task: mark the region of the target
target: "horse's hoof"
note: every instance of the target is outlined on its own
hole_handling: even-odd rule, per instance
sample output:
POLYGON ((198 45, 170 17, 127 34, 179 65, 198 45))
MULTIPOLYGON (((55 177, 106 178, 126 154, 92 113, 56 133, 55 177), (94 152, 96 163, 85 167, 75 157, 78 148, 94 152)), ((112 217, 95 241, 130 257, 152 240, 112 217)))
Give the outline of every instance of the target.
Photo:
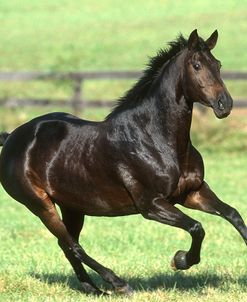
POLYGON ((88 295, 103 296, 108 296, 109 294, 100 290, 97 288, 86 282, 83 282, 81 283, 83 292, 88 295))
POLYGON ((173 258, 171 262, 171 266, 174 271, 179 270, 185 270, 189 268, 190 268, 190 264, 189 266, 186 259, 186 256, 187 252, 185 251, 178 251, 173 258))
POLYGON ((116 293, 123 295, 125 295, 129 296, 133 295, 133 291, 134 292, 132 288, 127 284, 122 287, 116 288, 116 293))

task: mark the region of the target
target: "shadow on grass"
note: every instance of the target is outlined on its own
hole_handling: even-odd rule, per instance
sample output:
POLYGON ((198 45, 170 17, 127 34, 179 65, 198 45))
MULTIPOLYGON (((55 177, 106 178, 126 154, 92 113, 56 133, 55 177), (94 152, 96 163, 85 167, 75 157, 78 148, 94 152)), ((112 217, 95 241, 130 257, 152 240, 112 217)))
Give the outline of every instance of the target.
MULTIPOLYGON (((186 275, 182 272, 178 272, 174 274, 160 274, 149 277, 140 277, 125 279, 129 284, 136 292, 147 291, 154 291, 158 289, 164 290, 175 289, 179 291, 190 290, 195 290, 199 292, 206 287, 216 288, 223 287, 225 288, 226 281, 228 283, 238 284, 242 287, 247 287, 247 275, 244 275, 238 278, 235 278, 228 275, 222 275, 214 273, 210 273, 190 275, 186 275)), ((81 291, 80 283, 74 275, 70 275, 68 276, 60 274, 39 274, 31 271, 30 276, 43 282, 50 284, 58 283, 67 285, 73 290, 81 291)), ((90 276, 99 288, 110 288, 97 274, 92 272, 90 276)))

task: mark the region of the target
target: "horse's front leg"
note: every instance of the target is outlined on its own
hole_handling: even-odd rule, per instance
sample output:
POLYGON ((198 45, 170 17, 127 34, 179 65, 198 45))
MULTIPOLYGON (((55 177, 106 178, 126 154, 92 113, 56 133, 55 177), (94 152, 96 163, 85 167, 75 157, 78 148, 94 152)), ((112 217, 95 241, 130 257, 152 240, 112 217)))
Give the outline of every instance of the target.
POLYGON ((172 264, 173 269, 177 269, 184 270, 190 268, 191 266, 200 262, 200 254, 201 246, 205 233, 200 223, 187 216, 168 201, 163 198, 159 197, 154 199, 143 209, 142 207, 141 213, 145 218, 157 221, 161 223, 166 224, 183 229, 188 232, 189 232, 192 238, 192 243, 190 248, 188 252, 182 251, 178 251, 175 255, 173 259, 172 264))
POLYGON ((196 191, 190 192, 186 198, 183 204, 186 207, 203 211, 212 214, 220 216, 224 218, 232 224, 238 231, 247 245, 247 228, 242 218, 236 209, 232 207, 221 201, 209 187, 204 181, 200 188, 196 191))

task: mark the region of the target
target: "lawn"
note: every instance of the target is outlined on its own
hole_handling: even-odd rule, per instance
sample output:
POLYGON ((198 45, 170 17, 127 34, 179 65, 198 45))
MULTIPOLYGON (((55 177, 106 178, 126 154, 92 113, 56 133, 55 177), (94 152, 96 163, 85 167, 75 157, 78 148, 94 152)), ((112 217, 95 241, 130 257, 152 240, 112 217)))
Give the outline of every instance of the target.
MULTIPOLYGON (((143 70, 150 56, 155 55, 158 49, 163 48, 181 32, 187 37, 192 30, 196 28, 202 37, 207 38, 217 28, 219 32, 219 43, 213 52, 222 62, 223 70, 247 70, 247 54, 245 50, 247 46, 246 32, 247 2, 238 0, 182 1, 161 0, 155 1, 149 0, 145 1, 85 0, 81 1, 55 0, 32 1, 28 0, 1 0, 0 5, 0 71, 22 71, 28 70, 47 71, 110 70, 143 70)), ((58 98, 71 97, 71 83, 46 82, 36 81, 25 83, 0 83, 0 97, 36 97, 44 98, 49 97, 58 98)), ((115 99, 122 95, 132 83, 121 81, 94 81, 87 84, 84 95, 87 99, 99 98, 104 99, 110 98, 115 99)), ((247 95, 246 83, 229 82, 229 87, 234 97, 243 97, 247 95)))
MULTIPOLYGON (((234 301, 247 301, 246 246, 238 234, 230 224, 220 218, 186 209, 182 209, 190 216, 202 222, 206 235, 202 250, 202 260, 200 264, 185 272, 173 272, 170 267, 170 261, 175 252, 179 249, 188 249, 191 241, 190 236, 184 231, 145 220, 139 216, 135 216, 116 218, 99 218, 87 217, 81 237, 81 242, 86 250, 95 258, 127 280, 134 289, 134 294, 131 298, 112 295, 107 298, 97 298, 98 301, 168 301, 190 301, 229 301, 229 297, 234 301)), ((58 247, 55 239, 36 218, 21 205, 11 199, 1 188, 0 215, 0 253, 1 257, 0 268, 0 301, 28 301, 32 302, 49 301, 96 301, 96 297, 87 297, 80 292, 80 285, 73 273, 69 264, 58 247)), ((205 115, 195 112, 192 127, 192 139, 204 157, 206 169, 206 180, 222 199, 238 209, 246 221, 247 219, 246 191, 247 167, 246 151, 247 147, 246 134, 246 114, 233 111, 232 115, 223 120, 218 120, 214 117, 212 112, 205 115)), ((102 119, 106 112, 99 109, 97 113, 88 111, 83 114, 88 118, 102 119)), ((110 289, 94 272, 89 271, 92 278, 103 289, 110 289)), ((40 114, 40 112, 30 110, 23 113, 25 118, 29 118, 34 114, 40 114)))
MULTIPOLYGON (((175 273, 171 270, 169 262, 177 249, 188 249, 190 242, 190 236, 184 231, 145 220, 139 216, 133 216, 118 218, 97 218, 87 217, 81 240, 84 247, 91 255, 126 279, 135 290, 133 297, 121 297, 113 295, 108 298, 97 298, 98 301, 182 301, 230 301, 247 301, 246 246, 238 234, 230 224, 220 218, 190 210, 184 210, 187 214, 202 222, 205 229, 206 235, 202 250, 202 262, 188 271, 175 273)), ((36 218, 21 205, 14 201, 1 189, 0 224, 0 253, 1 257, 0 272, 0 301, 28 301, 32 302, 51 301, 96 301, 96 297, 87 297, 80 292, 80 286, 69 264, 58 247, 55 239, 36 218)), ((244 153, 229 153, 213 154, 203 150, 206 166, 206 179, 222 199, 228 202, 239 210, 245 220, 247 219, 246 190, 246 172, 247 160, 244 153)), ((96 274, 90 271, 90 275, 101 288, 110 289, 96 274)))
MULTIPOLYGON (((202 250, 202 259, 200 264, 184 272, 173 272, 170 267, 170 261, 177 249, 188 249, 191 242, 190 236, 184 231, 145 220, 139 216, 115 218, 99 218, 87 217, 81 237, 81 243, 88 253, 126 279, 134 289, 134 294, 131 298, 112 295, 106 298, 86 297, 80 290, 80 285, 55 240, 36 217, 6 194, 0 186, 0 302, 42 302, 97 301, 108 302, 129 301, 134 302, 183 301, 187 302, 216 301, 247 301, 247 268, 246 246, 234 228, 220 218, 190 210, 183 211, 203 223, 206 235, 202 250)), ((187 36, 195 27, 205 39, 217 28, 220 34, 219 41, 214 53, 223 63, 223 70, 247 70, 246 10, 247 0, 171 1, 141 1, 85 0, 81 1, 51 0, 36 1, 2 0, 0 4, 0 71, 29 70, 48 71, 105 70, 142 70, 147 60, 169 41, 174 39, 180 31, 187 36)), ((206 169, 206 180, 222 199, 238 209, 247 222, 247 183, 247 139, 247 112, 234 110, 227 120, 217 120, 210 111, 205 115, 196 112, 193 119, 192 139, 204 157, 206 169)), ((37 81, 30 83, 0 83, 0 97, 46 97, 63 98, 71 95, 71 85, 62 82, 46 83, 37 81)), ((50 108, 0 108, 0 130, 11 130, 18 125, 40 114, 61 109, 57 106, 50 108)), ((119 98, 134 82, 93 81, 87 83, 84 91, 86 98, 119 98)), ((85 118, 101 121, 110 110, 104 109, 88 109, 79 114, 85 118)), ((229 82, 228 87, 234 97, 247 96, 246 84, 229 82)), ((101 289, 110 289, 95 273, 89 270, 90 275, 101 289)), ((61 110, 70 111, 69 107, 61 110)))
POLYGON ((246 31, 246 0, 240 1, 235 0, 217 1, 210 0, 206 2, 190 0, 186 1, 179 0, 175 2, 170 0, 146 1, 137 0, 133 1, 106 0, 102 1, 92 0, 75 1, 63 0, 24 1, 14 0, 10 1, 2 0, 0 4, 0 16, 1 20, 0 35, 0 70, 39 70, 43 71, 58 70, 138 69, 142 68, 148 56, 155 54, 158 48, 165 46, 166 42, 172 40, 181 32, 187 36, 193 29, 198 28, 200 34, 206 39, 217 27, 220 35, 219 44, 214 53, 222 58, 224 68, 229 69, 246 70, 247 55, 245 51, 247 44, 245 37, 246 31))

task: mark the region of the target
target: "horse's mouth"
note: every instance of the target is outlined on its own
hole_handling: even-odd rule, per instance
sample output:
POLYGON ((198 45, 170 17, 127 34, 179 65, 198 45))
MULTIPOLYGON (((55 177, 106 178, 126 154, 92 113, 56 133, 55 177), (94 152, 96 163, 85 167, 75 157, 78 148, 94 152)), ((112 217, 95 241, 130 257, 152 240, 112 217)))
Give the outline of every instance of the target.
POLYGON ((212 107, 215 114, 217 118, 221 119, 227 117, 231 112, 232 107, 230 106, 225 106, 221 100, 216 101, 218 102, 213 102, 212 107))

